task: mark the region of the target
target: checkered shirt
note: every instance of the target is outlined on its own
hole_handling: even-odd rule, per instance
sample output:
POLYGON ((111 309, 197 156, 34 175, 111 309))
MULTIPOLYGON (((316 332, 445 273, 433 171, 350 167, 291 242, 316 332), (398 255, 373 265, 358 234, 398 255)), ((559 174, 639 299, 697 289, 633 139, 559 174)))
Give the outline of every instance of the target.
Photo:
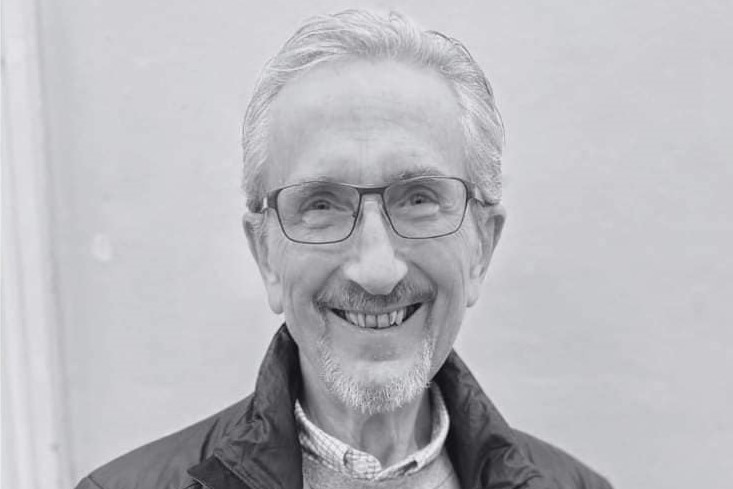
POLYGON ((430 389, 432 405, 432 430, 429 444, 401 461, 383 469, 379 460, 371 454, 358 450, 324 432, 308 419, 299 401, 295 402, 295 417, 298 427, 299 441, 304 455, 337 472, 359 480, 377 481, 401 477, 417 472, 437 458, 441 452, 449 430, 449 415, 440 390, 433 382, 430 389))

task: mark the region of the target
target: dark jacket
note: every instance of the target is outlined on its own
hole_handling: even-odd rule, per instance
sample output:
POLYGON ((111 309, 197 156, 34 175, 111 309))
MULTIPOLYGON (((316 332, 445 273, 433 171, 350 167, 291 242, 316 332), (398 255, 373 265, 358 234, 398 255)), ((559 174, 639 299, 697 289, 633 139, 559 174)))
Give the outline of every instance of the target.
MULTIPOLYGON (((183 430, 135 450, 96 470, 80 482, 76 489, 182 489, 186 488, 233 489, 302 489, 302 462, 293 411, 294 403, 301 389, 301 378, 296 345, 284 325, 275 335, 260 369, 254 393, 242 401, 215 415, 183 430)), ((475 379, 457 355, 453 351, 435 378, 445 398, 451 421, 446 447, 462 488, 583 489, 611 489, 607 481, 567 454, 544 442, 509 427, 483 392, 475 379)))

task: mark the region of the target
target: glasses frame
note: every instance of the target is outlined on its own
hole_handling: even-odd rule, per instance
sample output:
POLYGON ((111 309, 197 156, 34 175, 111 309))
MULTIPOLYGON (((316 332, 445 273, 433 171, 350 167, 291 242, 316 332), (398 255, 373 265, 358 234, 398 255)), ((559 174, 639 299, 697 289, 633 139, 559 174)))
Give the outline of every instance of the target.
POLYGON ((320 245, 340 243, 349 239, 356 228, 361 212, 363 196, 374 194, 380 197, 382 210, 393 232, 402 238, 415 240, 432 239, 448 236, 457 232, 462 227, 469 201, 475 200, 484 206, 495 206, 498 202, 487 201, 481 195, 478 185, 458 177, 437 175, 435 176, 423 176, 400 180, 381 186, 374 185, 366 186, 359 186, 346 183, 323 180, 305 181, 275 189, 267 193, 260 203, 260 208, 257 213, 263 214, 268 210, 273 210, 276 214, 282 232, 290 241, 301 244, 320 245), (345 237, 337 240, 312 242, 292 238, 285 229, 282 220, 277 203, 279 194, 286 189, 306 184, 314 184, 316 183, 333 184, 352 188, 357 191, 359 197, 351 228, 345 237), (454 180, 462 183, 466 191, 466 196, 460 222, 453 231, 433 236, 421 237, 405 236, 396 229, 391 216, 385 205, 384 196, 385 191, 394 185, 420 181, 437 179, 454 180))

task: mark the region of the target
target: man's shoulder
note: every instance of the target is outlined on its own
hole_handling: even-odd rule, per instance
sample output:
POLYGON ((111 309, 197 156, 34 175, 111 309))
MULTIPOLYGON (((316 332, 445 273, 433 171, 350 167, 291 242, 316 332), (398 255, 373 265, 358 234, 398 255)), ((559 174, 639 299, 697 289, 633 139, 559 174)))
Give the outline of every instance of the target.
POLYGON ((515 438, 523 452, 531 462, 539 468, 543 474, 549 478, 559 487, 569 487, 587 489, 612 489, 611 484, 602 476, 566 452, 551 444, 519 430, 513 429, 515 438))
POLYGON ((113 460, 97 469, 80 481, 76 489, 135 489, 139 488, 174 489, 182 489, 196 486, 196 482, 188 475, 187 470, 212 455, 214 449, 233 425, 240 421, 252 404, 250 396, 205 419, 172 434, 151 442, 113 460))

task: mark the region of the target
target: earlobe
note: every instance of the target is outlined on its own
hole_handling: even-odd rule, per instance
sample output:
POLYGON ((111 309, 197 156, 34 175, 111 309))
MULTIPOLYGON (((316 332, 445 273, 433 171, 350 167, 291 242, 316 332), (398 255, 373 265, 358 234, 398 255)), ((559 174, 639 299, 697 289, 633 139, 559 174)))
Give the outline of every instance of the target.
POLYGON ((279 281, 277 284, 271 285, 266 285, 267 292, 268 296, 268 302, 270 307, 274 314, 282 314, 284 310, 283 306, 282 295, 282 289, 280 286, 279 281))
POLYGON ((471 275, 467 289, 466 300, 466 307, 472 307, 477 301, 479 297, 480 293, 480 287, 482 283, 482 280, 476 280, 474 277, 474 272, 472 269, 471 275))
POLYGON ((263 232, 256 229, 253 215, 246 212, 242 219, 243 228, 251 253, 257 264, 265 286, 268 297, 268 301, 271 309, 275 314, 283 314, 282 288, 280 279, 276 271, 271 265, 269 257, 269 251, 263 232))
POLYGON ((478 237, 480 242, 469 272, 468 284, 466 292, 467 307, 471 307, 475 304, 479 297, 482 284, 487 274, 493 253, 497 245, 501 235, 506 218, 506 212, 503 206, 497 204, 490 207, 485 207, 478 210, 477 215, 478 216, 477 223, 478 237))

